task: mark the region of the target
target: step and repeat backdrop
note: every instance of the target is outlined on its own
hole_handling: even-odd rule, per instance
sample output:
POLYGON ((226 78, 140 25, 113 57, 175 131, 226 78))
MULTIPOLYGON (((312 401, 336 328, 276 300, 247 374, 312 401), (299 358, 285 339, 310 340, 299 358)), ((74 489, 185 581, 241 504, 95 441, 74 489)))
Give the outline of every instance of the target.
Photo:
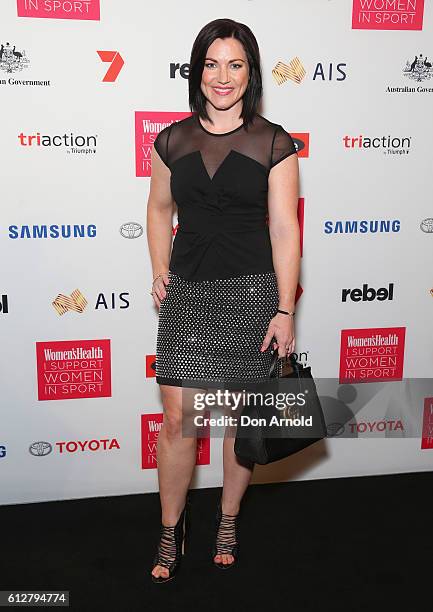
MULTIPOLYGON (((302 241, 302 270, 297 293, 296 354, 300 362, 311 367, 324 399, 329 437, 289 459, 254 471, 253 483, 433 470, 432 309, 433 202, 432 198, 433 6, 421 0, 314 0, 220 1, 217 6, 191 1, 89 0, 3 0, 0 9, 0 157, 1 161, 0 394, 0 504, 158 491, 156 445, 163 418, 160 390, 155 380, 155 351, 158 314, 149 293, 152 275, 146 237, 146 211, 151 173, 151 147, 159 130, 188 115, 188 72, 191 47, 199 30, 212 19, 228 17, 247 24, 257 37, 262 57, 264 97, 260 113, 290 132, 297 145, 301 178, 298 210, 302 241)), ((219 486, 222 482, 222 440, 211 435, 199 438, 193 488, 219 486)), ((176 210, 173 216, 173 237, 177 229, 176 210)))

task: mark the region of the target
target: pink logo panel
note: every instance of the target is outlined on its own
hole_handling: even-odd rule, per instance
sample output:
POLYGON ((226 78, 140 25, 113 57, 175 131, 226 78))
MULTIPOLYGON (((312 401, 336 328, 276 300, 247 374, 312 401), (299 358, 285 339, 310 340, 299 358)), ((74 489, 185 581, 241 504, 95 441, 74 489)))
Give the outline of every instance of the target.
MULTIPOLYGON (((163 421, 163 413, 143 414, 141 420, 142 454, 142 469, 152 469, 157 468, 157 445, 158 437, 163 421)), ((196 465, 210 465, 210 440, 209 431, 207 427, 206 435, 202 437, 197 437, 197 442, 196 465)), ((209 411, 204 410, 203 413, 204 418, 209 418, 210 414, 209 411)))
POLYGON ((164 128, 175 122, 190 116, 191 112, 157 112, 135 111, 135 134, 136 156, 136 177, 151 177, 151 152, 152 146, 158 133, 164 128))
POLYGON ((433 449, 433 397, 428 398, 424 398, 424 402, 423 419, 422 430, 421 449, 433 449))
POLYGON ((110 342, 109 338, 100 340, 83 340, 36 342, 38 400, 59 400, 100 397, 111 397, 111 363, 110 342))
POLYGON ((100 0, 17 0, 17 17, 24 17, 60 19, 86 20, 100 20, 100 0))
POLYGON ((396 2, 391 2, 384 0, 353 0, 352 21, 352 29, 375 30, 422 30, 423 24, 424 0, 399 0, 396 2))
POLYGON ((340 377, 340 384, 352 383, 398 381, 402 379, 404 355, 405 327, 395 327, 393 328, 377 328, 341 330, 340 377))

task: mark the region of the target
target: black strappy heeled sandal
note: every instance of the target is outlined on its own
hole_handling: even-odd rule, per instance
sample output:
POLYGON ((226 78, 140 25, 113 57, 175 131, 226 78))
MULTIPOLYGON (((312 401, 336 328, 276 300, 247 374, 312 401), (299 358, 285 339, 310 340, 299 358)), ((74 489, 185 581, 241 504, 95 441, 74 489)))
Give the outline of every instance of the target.
POLYGON ((161 576, 157 577, 151 574, 152 581, 156 583, 166 582, 172 579, 175 575, 180 565, 181 560, 185 550, 185 540, 187 524, 187 501, 175 526, 166 526, 161 524, 160 540, 157 547, 157 551, 154 558, 152 569, 157 565, 168 568, 169 572, 168 577, 161 576))
POLYGON ((212 549, 212 560, 214 565, 221 569, 228 569, 234 566, 237 560, 238 556, 239 545, 238 540, 239 522, 238 518, 240 514, 234 515, 230 515, 222 513, 221 500, 218 505, 216 516, 216 533, 215 542, 212 549), (214 557, 221 554, 229 554, 233 556, 233 562, 225 564, 221 562, 215 562, 214 557))

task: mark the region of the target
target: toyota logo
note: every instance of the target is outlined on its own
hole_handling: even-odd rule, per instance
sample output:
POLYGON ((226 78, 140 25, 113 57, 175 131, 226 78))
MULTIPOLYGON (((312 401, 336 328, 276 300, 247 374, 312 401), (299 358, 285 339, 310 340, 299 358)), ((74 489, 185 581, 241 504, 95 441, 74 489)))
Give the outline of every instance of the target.
POLYGON ((133 222, 128 222, 123 224, 120 228, 120 234, 124 237, 130 239, 134 239, 140 237, 143 233, 143 227, 139 223, 133 222))
POLYGON ((34 456, 45 456, 51 453, 52 451, 52 446, 49 442, 39 441, 31 444, 29 448, 29 452, 34 456))

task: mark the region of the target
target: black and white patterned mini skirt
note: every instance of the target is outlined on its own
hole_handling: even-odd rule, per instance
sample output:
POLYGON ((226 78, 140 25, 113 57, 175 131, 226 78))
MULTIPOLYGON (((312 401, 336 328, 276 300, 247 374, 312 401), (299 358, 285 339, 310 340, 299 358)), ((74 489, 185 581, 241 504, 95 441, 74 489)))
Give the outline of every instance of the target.
MULTIPOLYGON (((228 389, 241 389, 245 384, 268 380, 273 348, 272 340, 266 351, 259 352, 270 322, 277 311, 279 300, 278 286, 275 272, 252 274, 223 279, 196 281, 188 280, 170 271, 169 282, 166 286, 166 295, 160 303, 156 349, 156 383, 161 384, 197 388, 220 387, 228 389)), ((278 373, 281 373, 282 362, 280 358, 278 373)))

